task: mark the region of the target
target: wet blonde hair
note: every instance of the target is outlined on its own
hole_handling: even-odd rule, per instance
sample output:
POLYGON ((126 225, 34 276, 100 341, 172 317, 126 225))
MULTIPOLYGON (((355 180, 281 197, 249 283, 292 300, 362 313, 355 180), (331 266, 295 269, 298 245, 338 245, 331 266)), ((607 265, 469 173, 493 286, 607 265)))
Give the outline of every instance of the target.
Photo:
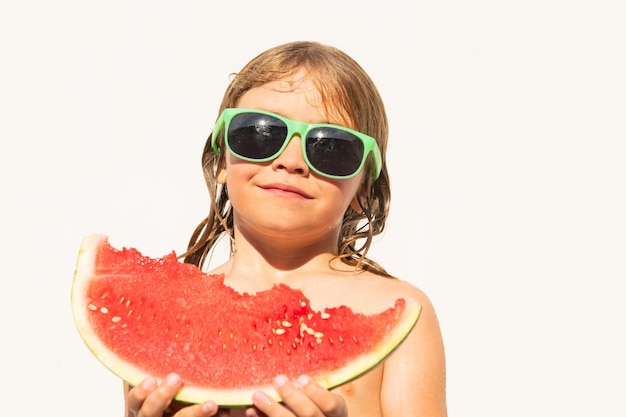
MULTIPOLYGON (((385 155, 388 137, 388 123, 383 101, 375 85, 361 66, 345 53, 336 48, 315 42, 300 41, 288 43, 269 49, 253 59, 239 72, 234 75, 225 93, 219 111, 219 115, 226 108, 236 107, 241 96, 252 88, 282 79, 303 69, 319 91, 326 112, 349 127, 376 138, 382 157, 382 171, 375 181, 369 163, 357 197, 361 212, 349 207, 344 214, 338 241, 338 257, 346 264, 389 277, 384 268, 366 256, 374 236, 383 232, 389 211, 390 189, 385 155)), ((190 239, 187 252, 183 256, 185 261, 202 267, 214 245, 222 235, 227 234, 231 238, 230 249, 233 254, 233 216, 226 186, 217 182, 218 167, 222 167, 224 151, 216 155, 211 146, 212 136, 208 137, 202 156, 202 165, 212 204, 208 215, 195 229, 190 239)), ((223 147, 223 141, 218 137, 218 143, 223 147)))

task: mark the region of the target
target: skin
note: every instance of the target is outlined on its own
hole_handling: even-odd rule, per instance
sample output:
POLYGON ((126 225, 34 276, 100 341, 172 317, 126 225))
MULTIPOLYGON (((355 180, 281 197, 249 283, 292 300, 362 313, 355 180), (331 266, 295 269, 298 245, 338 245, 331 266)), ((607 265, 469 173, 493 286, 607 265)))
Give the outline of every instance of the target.
MULTIPOLYGON (((155 417, 171 411, 178 417, 202 417, 223 415, 257 417, 327 416, 331 417, 362 416, 446 416, 444 350, 438 321, 432 304, 424 293, 407 282, 383 277, 367 272, 356 273, 348 266, 332 259, 337 253, 336 244, 343 214, 349 205, 353 204, 364 173, 346 180, 333 180, 316 175, 307 166, 302 156, 300 138, 295 135, 282 155, 268 163, 253 163, 242 161, 231 155, 226 156, 226 165, 218 174, 218 180, 227 184, 234 212, 236 252, 228 261, 211 272, 226 274, 226 284, 242 292, 254 292, 267 289, 279 282, 303 290, 315 310, 344 304, 362 313, 378 312, 391 306, 397 298, 413 298, 423 306, 418 323, 402 345, 381 365, 353 381, 330 391, 322 388, 304 375, 291 382, 279 374, 273 383, 284 402, 278 404, 262 392, 256 392, 253 397, 254 407, 221 410, 212 402, 188 406, 171 401, 182 385, 176 374, 172 374, 159 384, 151 377, 132 389, 125 388, 127 415, 141 417, 155 417)), ((334 119, 322 109, 319 93, 302 70, 287 80, 274 82, 249 90, 240 100, 237 106, 271 111, 292 119, 312 123, 330 123, 350 125, 344 121, 334 119)))

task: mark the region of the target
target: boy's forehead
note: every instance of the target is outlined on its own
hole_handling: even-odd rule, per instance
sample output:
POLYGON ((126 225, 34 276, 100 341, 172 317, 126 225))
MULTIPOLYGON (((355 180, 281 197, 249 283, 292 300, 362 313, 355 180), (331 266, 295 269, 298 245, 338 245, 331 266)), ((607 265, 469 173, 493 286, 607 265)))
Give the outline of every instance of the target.
POLYGON ((309 76, 305 70, 298 70, 293 73, 274 81, 269 82, 263 87, 280 92, 291 92, 309 94, 319 94, 318 88, 309 76))
POLYGON ((349 119, 342 114, 343 112, 339 111, 337 103, 330 102, 324 102, 325 98, 328 101, 329 97, 323 97, 314 78, 309 75, 305 69, 300 69, 281 78, 253 88, 259 91, 268 90, 273 92, 301 94, 305 97, 307 102, 311 105, 319 108, 321 112, 325 114, 325 121, 350 127, 354 127, 349 119))

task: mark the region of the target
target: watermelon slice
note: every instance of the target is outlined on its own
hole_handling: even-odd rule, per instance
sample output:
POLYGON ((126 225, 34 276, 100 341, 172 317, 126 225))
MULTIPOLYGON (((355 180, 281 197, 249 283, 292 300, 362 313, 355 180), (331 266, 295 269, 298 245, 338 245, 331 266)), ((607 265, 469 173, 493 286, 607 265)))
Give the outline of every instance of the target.
POLYGON ((223 406, 249 405, 254 390, 261 389, 278 400, 278 395, 272 386, 272 379, 280 373, 293 378, 305 373, 327 388, 332 388, 353 379, 379 364, 403 341, 418 319, 420 307, 416 302, 399 298, 394 306, 378 314, 366 315, 353 313, 346 305, 315 312, 302 292, 282 284, 255 294, 241 294, 224 284, 224 277, 220 275, 207 275, 195 266, 179 262, 174 253, 158 258, 149 258, 133 248, 114 249, 104 235, 90 235, 83 240, 78 257, 71 297, 74 320, 82 339, 95 356, 112 372, 134 386, 149 375, 161 380, 170 372, 179 373, 185 385, 175 398, 180 401, 194 403, 211 400, 223 406))

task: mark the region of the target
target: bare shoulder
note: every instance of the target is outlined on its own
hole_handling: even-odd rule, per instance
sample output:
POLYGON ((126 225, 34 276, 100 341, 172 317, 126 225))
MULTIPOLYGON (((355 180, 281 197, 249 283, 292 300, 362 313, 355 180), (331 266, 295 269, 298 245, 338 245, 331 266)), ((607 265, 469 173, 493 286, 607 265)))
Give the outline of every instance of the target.
POLYGON ((333 280, 333 288, 327 288, 323 285, 319 286, 321 292, 328 305, 346 305, 359 312, 366 313, 372 313, 379 312, 393 306, 398 299, 412 299, 421 305, 423 309, 433 309, 432 305, 427 295, 420 289, 408 282, 400 279, 382 276, 369 272, 364 272, 357 275, 351 275, 338 280, 333 280))
POLYGON ((421 312, 417 323, 412 331, 402 344, 390 358, 384 363, 384 376, 381 388, 383 403, 384 415, 416 415, 447 416, 446 397, 446 367, 443 338, 435 309, 429 297, 422 290, 407 282, 399 280, 391 280, 395 283, 388 290, 395 296, 403 295, 417 301, 421 307, 421 312), (400 393, 412 392, 411 397, 400 393))
MULTIPOLYGON (((420 339, 420 345, 426 340, 434 343, 439 349, 441 338, 441 333, 435 308, 429 297, 424 291, 410 283, 399 279, 388 279, 380 277, 378 292, 380 294, 385 294, 390 299, 395 299, 402 298, 414 300, 420 305, 421 311, 418 323, 412 333, 412 340, 420 339)), ((412 343, 409 339, 408 344, 412 343)))
POLYGON ((443 417, 447 415, 446 404, 446 369, 443 340, 436 312, 431 300, 425 292, 409 282, 400 279, 385 277, 370 273, 364 273, 339 283, 331 298, 338 297, 331 302, 338 304, 346 304, 357 310, 364 312, 379 312, 393 305, 398 298, 411 299, 420 304, 421 312, 416 325, 404 341, 384 363, 380 383, 380 393, 382 416, 402 415, 443 417))
POLYGON ((376 275, 372 280, 376 281, 378 288, 393 297, 402 298, 411 298, 420 303, 421 304, 426 304, 431 305, 430 300, 424 291, 423 291, 409 282, 398 278, 390 278, 376 275))

